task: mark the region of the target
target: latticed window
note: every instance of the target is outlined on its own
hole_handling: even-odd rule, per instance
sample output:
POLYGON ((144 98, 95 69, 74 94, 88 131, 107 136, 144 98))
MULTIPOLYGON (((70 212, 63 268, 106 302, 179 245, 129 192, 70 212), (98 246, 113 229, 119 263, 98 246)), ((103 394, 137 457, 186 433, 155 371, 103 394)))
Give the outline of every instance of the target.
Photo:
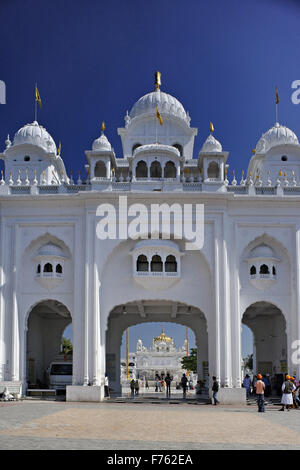
POLYGON ((137 260, 137 271, 142 271, 147 272, 149 269, 149 265, 147 257, 144 255, 139 255, 138 259, 137 260))
POLYGON ((152 257, 151 264, 151 271, 154 272, 162 272, 163 270, 163 264, 160 256, 159 255, 155 255, 152 257))

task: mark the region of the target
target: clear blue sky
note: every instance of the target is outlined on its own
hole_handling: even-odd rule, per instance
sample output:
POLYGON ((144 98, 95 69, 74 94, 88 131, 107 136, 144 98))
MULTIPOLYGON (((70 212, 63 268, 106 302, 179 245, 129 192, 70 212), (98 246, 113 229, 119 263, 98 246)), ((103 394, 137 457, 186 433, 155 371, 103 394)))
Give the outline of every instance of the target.
POLYGON ((195 142, 195 158, 209 132, 209 121, 214 123, 216 137, 229 153, 230 171, 235 169, 239 180, 241 170, 246 169, 254 147, 261 134, 275 123, 275 86, 279 86, 279 121, 292 129, 300 136, 300 106, 291 103, 291 83, 300 78, 300 2, 295 0, 190 0, 186 2, 179 0, 112 0, 108 1, 90 0, 0 0, 0 79, 5 81, 7 89, 7 105, 0 105, 0 142, 3 149, 7 133, 12 137, 19 127, 34 120, 34 86, 37 81, 43 104, 37 120, 47 128, 57 143, 62 141, 62 155, 68 172, 72 169, 75 175, 86 163, 84 150, 90 149, 93 141, 100 133, 101 122, 105 120, 107 128, 106 133, 117 155, 121 157, 121 147, 116 128, 124 125, 124 116, 139 97, 154 89, 154 70, 162 71, 162 89, 178 98, 192 117, 191 125, 199 129, 195 142))

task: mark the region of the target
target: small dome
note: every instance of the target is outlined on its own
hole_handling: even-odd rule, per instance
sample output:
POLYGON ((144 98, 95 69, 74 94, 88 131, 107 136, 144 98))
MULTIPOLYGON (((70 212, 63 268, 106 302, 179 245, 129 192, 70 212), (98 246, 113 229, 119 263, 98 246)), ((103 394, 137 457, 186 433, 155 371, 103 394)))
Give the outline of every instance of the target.
POLYGON ((34 123, 28 124, 18 130, 14 136, 13 145, 17 145, 26 144, 36 145, 43 148, 46 152, 57 153, 56 145, 53 139, 46 129, 40 125, 39 125, 37 121, 32 122, 34 123))
POLYGON ((295 145, 299 145, 298 139, 296 135, 293 131, 286 127, 279 124, 280 123, 275 123, 275 125, 262 135, 258 142, 256 146, 256 153, 265 153, 271 148, 279 145, 290 144, 295 145))
POLYGON ((38 254, 44 256, 55 256, 64 257, 63 252, 63 250, 58 246, 52 243, 47 243, 41 247, 38 254))
POLYGON ((101 136, 95 140, 94 141, 92 146, 92 150, 95 151, 111 151, 112 149, 111 145, 108 140, 103 131, 102 130, 101 136))
POLYGON ((261 244, 251 250, 250 254, 250 258, 275 258, 275 254, 272 248, 265 244, 261 244))
POLYGON ((220 142, 216 139, 214 137, 211 133, 206 140, 202 147, 201 152, 222 152, 222 146, 220 142))
POLYGON ((174 97, 170 95, 159 90, 155 91, 147 94, 142 97, 135 103, 130 112, 130 117, 131 119, 137 116, 150 113, 155 114, 156 110, 157 106, 159 111, 162 115, 171 115, 176 116, 189 122, 189 118, 186 113, 182 104, 174 97))

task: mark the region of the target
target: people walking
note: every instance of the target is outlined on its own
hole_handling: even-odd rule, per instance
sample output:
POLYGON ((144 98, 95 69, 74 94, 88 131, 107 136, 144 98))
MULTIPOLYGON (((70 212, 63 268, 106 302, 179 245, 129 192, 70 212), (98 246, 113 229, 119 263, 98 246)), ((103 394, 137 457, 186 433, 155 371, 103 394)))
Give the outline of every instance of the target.
POLYGON ((251 380, 249 375, 247 373, 243 381, 243 386, 246 390, 246 398, 249 399, 250 395, 251 380))
POLYGON ((212 377, 213 380, 212 389, 214 404, 215 405, 219 404, 219 402, 217 398, 217 394, 219 390, 219 385, 217 380, 215 376, 212 377))
POLYGON ((138 397, 139 393, 139 381, 137 378, 135 381, 134 387, 135 391, 135 395, 137 395, 138 397))
POLYGON ((258 412, 265 412, 264 397, 265 385, 262 379, 263 378, 261 374, 257 374, 256 389, 256 393, 258 409, 258 412))
POLYGON ((293 404, 293 391, 297 389, 296 388, 292 381, 290 376, 286 374, 286 379, 284 383, 282 385, 282 397, 281 401, 282 407, 279 411, 284 411, 285 407, 287 411, 289 411, 293 404))
POLYGON ((188 380, 185 374, 186 373, 184 373, 181 379, 181 382, 180 382, 183 392, 183 397, 185 400, 186 396, 186 393, 188 380))
POLYGON ((134 397, 135 389, 135 381, 133 378, 130 383, 131 395, 131 397, 134 397))
POLYGON ((149 389, 148 377, 147 379, 146 377, 145 384, 145 388, 148 389, 149 389))
POLYGON ((171 386, 172 378, 168 372, 165 378, 166 388, 166 397, 169 398, 170 398, 171 392, 171 386))
POLYGON ((109 398, 110 397, 109 386, 108 374, 106 372, 104 382, 104 387, 105 397, 109 398))

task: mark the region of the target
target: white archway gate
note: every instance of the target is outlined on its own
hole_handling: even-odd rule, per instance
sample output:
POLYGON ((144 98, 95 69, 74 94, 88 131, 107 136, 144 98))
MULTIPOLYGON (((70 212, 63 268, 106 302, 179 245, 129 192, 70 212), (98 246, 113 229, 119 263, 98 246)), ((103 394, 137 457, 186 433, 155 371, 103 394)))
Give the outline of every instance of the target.
POLYGON ((167 323, 174 323, 183 325, 192 329, 195 335, 197 350, 197 373, 199 378, 205 379, 204 375, 207 370, 208 362, 208 339, 207 324, 205 316, 198 308, 177 302, 157 300, 139 300, 117 306, 110 312, 106 334, 106 371, 109 377, 111 389, 117 394, 121 393, 120 370, 120 365, 121 361, 120 350, 123 332, 127 328, 138 324, 154 322, 167 323))

